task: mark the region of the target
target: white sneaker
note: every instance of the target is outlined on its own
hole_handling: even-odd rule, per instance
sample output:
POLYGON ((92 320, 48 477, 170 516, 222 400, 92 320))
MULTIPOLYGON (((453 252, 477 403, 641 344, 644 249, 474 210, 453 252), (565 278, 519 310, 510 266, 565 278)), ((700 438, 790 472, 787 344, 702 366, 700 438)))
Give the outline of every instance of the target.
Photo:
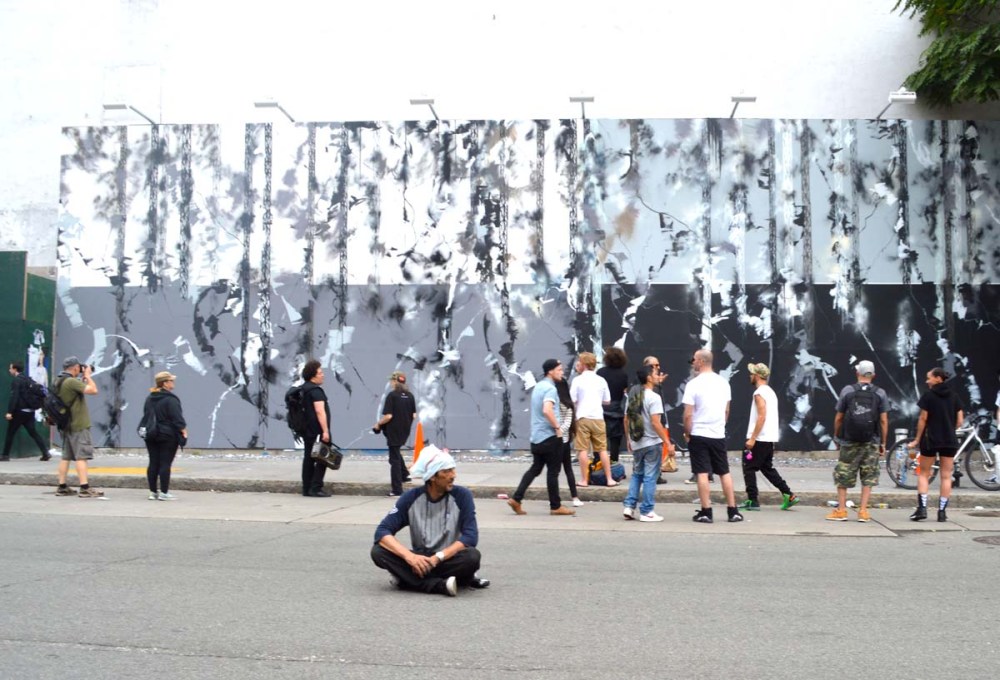
POLYGON ((169 492, 165 493, 164 492, 160 492, 157 500, 164 501, 174 501, 177 497, 169 492))
POLYGON ((639 518, 639 522, 660 522, 664 520, 664 517, 657 515, 655 512, 651 511, 649 513, 641 514, 639 518))
POLYGON ((150 492, 149 497, 148 495, 148 500, 153 501, 159 500, 158 499, 158 493, 154 491, 155 492, 150 492))
POLYGON ((452 576, 446 579, 445 584, 446 594, 451 597, 457 596, 458 592, 457 585, 457 581, 456 577, 452 576))
POLYGON ((625 520, 632 520, 636 519, 635 514, 635 508, 623 507, 623 516, 625 520))
POLYGON ((575 507, 582 507, 586 504, 583 501, 578 498, 574 498, 571 504, 575 507))
POLYGON ((401 586, 401 581, 394 575, 390 575, 389 580, 390 585, 395 588, 399 589, 401 586))

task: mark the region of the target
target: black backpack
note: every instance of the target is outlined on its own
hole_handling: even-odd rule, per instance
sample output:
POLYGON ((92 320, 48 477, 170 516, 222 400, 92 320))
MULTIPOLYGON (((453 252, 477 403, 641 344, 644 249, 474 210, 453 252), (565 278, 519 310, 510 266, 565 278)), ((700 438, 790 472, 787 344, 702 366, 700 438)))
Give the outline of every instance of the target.
POLYGON ((24 407, 33 410, 42 409, 47 392, 44 386, 30 378, 26 378, 24 388, 21 395, 24 407))
POLYGON ((308 403, 305 399, 308 385, 304 383, 290 387, 285 395, 286 419, 289 427, 297 439, 303 437, 309 427, 310 423, 309 415, 307 409, 308 403))
POLYGON ((872 440, 876 432, 876 427, 879 418, 878 403, 878 398, 872 385, 854 385, 846 400, 844 416, 844 437, 847 441, 859 443, 866 443, 872 440))
POLYGON ((156 404, 152 403, 148 413, 144 413, 137 429, 138 436, 144 440, 149 441, 155 441, 160 435, 160 423, 156 411, 156 404))
POLYGON ((52 390, 48 391, 43 402, 42 407, 49 425, 54 426, 60 431, 64 431, 68 429, 71 421, 71 415, 69 406, 59 397, 59 392, 64 379, 59 377, 54 384, 52 390))

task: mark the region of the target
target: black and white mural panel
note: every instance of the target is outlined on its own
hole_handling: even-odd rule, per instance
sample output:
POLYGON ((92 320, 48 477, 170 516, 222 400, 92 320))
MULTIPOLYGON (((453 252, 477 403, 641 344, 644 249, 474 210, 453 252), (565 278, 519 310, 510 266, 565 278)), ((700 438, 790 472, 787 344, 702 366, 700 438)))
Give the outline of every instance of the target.
POLYGON ((738 446, 749 408, 748 360, 771 363, 781 401, 782 447, 828 448, 835 392, 852 379, 851 362, 872 358, 893 401, 893 424, 911 426, 925 370, 940 364, 954 373, 973 413, 987 413, 997 392, 1000 247, 1000 124, 980 121, 760 120, 706 119, 380 122, 67 128, 62 163, 56 358, 75 353, 95 364, 101 393, 92 403, 96 442, 133 447, 142 399, 157 370, 173 370, 190 422, 192 447, 282 448, 293 441, 283 421, 283 394, 307 357, 324 364, 338 443, 353 448, 381 447, 382 439, 369 433, 391 370, 408 371, 428 437, 453 449, 526 449, 528 394, 543 361, 617 343, 636 366, 647 353, 661 356, 679 398, 691 350, 709 346, 735 389, 730 444, 738 446))

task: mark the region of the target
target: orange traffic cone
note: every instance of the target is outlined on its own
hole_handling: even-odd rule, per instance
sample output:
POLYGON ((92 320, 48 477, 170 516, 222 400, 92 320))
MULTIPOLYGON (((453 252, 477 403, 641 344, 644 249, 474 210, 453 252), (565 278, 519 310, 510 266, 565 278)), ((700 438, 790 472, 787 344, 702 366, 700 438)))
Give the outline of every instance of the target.
POLYGON ((416 463, 424 446, 424 438, 422 424, 419 420, 417 423, 414 444, 414 452, 413 463, 416 463))

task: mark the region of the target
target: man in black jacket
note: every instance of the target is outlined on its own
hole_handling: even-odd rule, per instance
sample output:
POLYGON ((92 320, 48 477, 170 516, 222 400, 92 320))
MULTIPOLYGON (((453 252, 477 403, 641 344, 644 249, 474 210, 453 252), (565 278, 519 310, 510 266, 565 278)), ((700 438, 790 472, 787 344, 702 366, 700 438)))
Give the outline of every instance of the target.
POLYGON ((313 447, 317 444, 317 439, 326 444, 330 444, 330 412, 327 397, 321 386, 324 380, 324 374, 320 361, 313 359, 306 363, 301 374, 305 384, 303 388, 303 399, 307 413, 308 429, 303 434, 304 448, 303 469, 302 467, 303 496, 326 497, 332 495, 323 490, 326 465, 322 460, 312 458, 313 447))
POLYGON ((35 410, 27 407, 24 396, 29 388, 31 379, 23 374, 23 365, 19 362, 10 362, 9 367, 9 372, 12 378, 6 415, 7 428, 2 455, 0 461, 10 461, 9 456, 16 431, 19 427, 23 427, 38 447, 43 461, 49 460, 50 456, 44 441, 35 428, 35 410))

